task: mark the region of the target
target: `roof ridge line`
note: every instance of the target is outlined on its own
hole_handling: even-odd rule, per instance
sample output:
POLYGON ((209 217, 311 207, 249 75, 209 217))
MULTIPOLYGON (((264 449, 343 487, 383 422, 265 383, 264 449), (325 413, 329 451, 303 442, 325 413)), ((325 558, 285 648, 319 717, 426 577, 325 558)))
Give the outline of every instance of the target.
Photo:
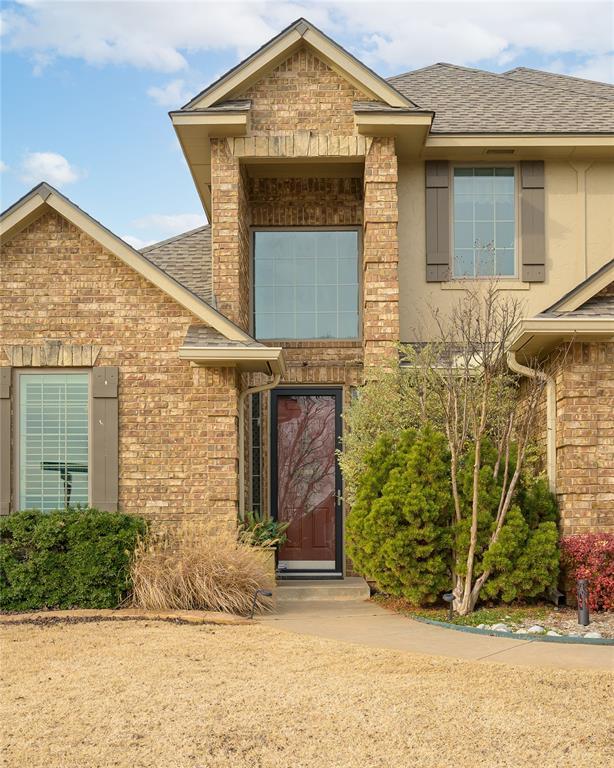
POLYGON ((206 229, 210 229, 212 224, 208 223, 187 231, 176 235, 161 241, 156 242, 139 250, 139 252, 143 254, 168 244, 206 229))
MULTIPOLYGON (((583 98, 592 99, 598 99, 601 101, 612 102, 611 98, 595 94, 587 94, 576 90, 568 89, 556 86, 530 82, 508 76, 504 73, 497 73, 487 70, 442 62, 439 62, 432 65, 415 70, 411 70, 400 75, 393 76, 394 79, 439 66, 447 67, 456 70, 476 73, 490 76, 508 82, 512 82, 530 88, 546 89, 550 91, 565 92, 571 92, 583 98)), ((610 84, 594 81, 597 84, 606 85, 610 84)), ((546 72, 541 70, 533 70, 537 72, 546 72)), ((581 78, 575 78, 581 81, 581 78)))
MULTIPOLYGON (((227 71, 212 83, 202 90, 181 107, 180 111, 185 111, 191 109, 193 104, 203 98, 205 94, 213 90, 236 73, 249 62, 256 59, 259 55, 287 35, 294 29, 303 39, 307 32, 311 30, 318 34, 334 47, 347 56, 382 84, 391 90, 402 100, 409 104, 419 108, 412 100, 397 89, 385 78, 335 40, 329 36, 314 24, 303 17, 300 17, 285 28, 227 71)), ((317 47, 305 40, 305 44, 317 47)))
POLYGON ((519 66, 500 74, 508 75, 512 72, 517 71, 535 72, 534 73, 551 75, 568 79, 575 81, 588 83, 614 88, 614 83, 610 83, 605 81, 600 81, 589 78, 585 78, 558 72, 554 72, 547 70, 543 70, 530 67, 519 66))

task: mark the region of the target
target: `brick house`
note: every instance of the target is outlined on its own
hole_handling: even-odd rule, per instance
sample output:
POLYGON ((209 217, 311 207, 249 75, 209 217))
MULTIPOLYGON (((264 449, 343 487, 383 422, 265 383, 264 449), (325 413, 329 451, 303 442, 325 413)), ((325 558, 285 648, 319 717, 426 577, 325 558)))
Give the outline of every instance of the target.
POLYGON ((528 361, 573 340, 565 366, 550 382, 544 433, 550 479, 561 501, 564 531, 614 530, 614 86, 520 68, 501 75, 440 64, 384 80, 302 18, 170 116, 210 224, 137 252, 47 184, 42 183, 2 214, 0 512, 27 507, 52 508, 70 501, 143 514, 165 523, 204 515, 232 521, 248 507, 293 520, 289 542, 280 553, 280 569, 295 573, 344 574, 342 481, 335 461, 344 407, 371 367, 398 365, 397 343, 429 340, 428 306, 449 309, 469 282, 497 274, 503 290, 525 299, 526 315, 510 348, 510 365, 525 374, 528 361), (479 242, 493 243, 486 255, 479 242))

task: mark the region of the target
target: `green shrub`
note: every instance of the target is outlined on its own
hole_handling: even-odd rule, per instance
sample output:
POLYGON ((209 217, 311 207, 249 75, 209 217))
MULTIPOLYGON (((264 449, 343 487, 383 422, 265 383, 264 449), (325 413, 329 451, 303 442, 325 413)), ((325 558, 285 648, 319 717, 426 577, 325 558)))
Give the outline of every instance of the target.
MULTIPOLYGON (((489 440, 484 440, 482 446, 482 466, 480 470, 478 532, 474 572, 476 578, 486 570, 492 571, 479 594, 482 599, 498 599, 506 603, 521 598, 532 598, 544 594, 549 588, 557 586, 559 566, 557 511, 556 501, 544 478, 528 473, 520 479, 515 495, 496 544, 490 544, 490 537, 495 528, 502 481, 502 468, 495 477, 496 449, 489 440)), ((459 472, 459 482, 463 511, 463 520, 454 526, 454 535, 457 573, 464 575, 470 538, 472 478, 474 453, 469 451, 459 472)), ((515 470, 515 457, 512 452, 509 473, 515 470)))
POLYGON ((358 486, 357 498, 347 519, 348 552, 357 570, 376 583, 379 589, 389 594, 403 597, 417 604, 433 603, 450 585, 451 543, 450 524, 452 511, 449 483, 448 457, 443 436, 426 429, 420 432, 404 431, 396 441, 386 436, 379 438, 366 458, 366 467, 358 486))
MULTIPOLYGON (((398 436, 382 435, 365 454, 365 467, 358 483, 356 497, 347 521, 348 552, 357 571, 376 583, 379 589, 389 594, 403 597, 416 604, 431 604, 452 588, 452 564, 459 575, 465 573, 470 536, 473 454, 469 451, 458 473, 462 515, 461 523, 455 523, 450 476, 450 459, 445 438, 427 427, 419 432, 408 430, 398 436)), ((522 478, 496 544, 489 544, 495 526, 502 480, 502 468, 495 474, 496 450, 489 441, 483 441, 480 473, 478 531, 475 564, 475 577, 487 569, 492 571, 481 592, 481 599, 499 599, 505 602, 538 596, 557 584, 559 559, 556 502, 543 478, 530 476, 522 478)), ((512 454, 511 472, 516 460, 512 454)))
POLYGON ((0 610, 30 610, 44 608, 111 608, 116 607, 130 588, 129 567, 138 538, 146 533, 146 521, 136 516, 87 508, 73 508, 45 513, 37 511, 24 511, 0 518, 0 610))

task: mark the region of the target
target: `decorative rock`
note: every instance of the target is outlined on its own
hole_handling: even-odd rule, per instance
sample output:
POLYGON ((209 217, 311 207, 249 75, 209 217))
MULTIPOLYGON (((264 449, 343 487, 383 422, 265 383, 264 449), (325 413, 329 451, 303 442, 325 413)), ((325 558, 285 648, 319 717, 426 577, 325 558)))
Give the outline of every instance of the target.
POLYGON ((533 625, 526 630, 528 633, 535 634, 540 634, 545 632, 545 630, 542 626, 538 625, 533 625))
POLYGON ((561 635, 557 632, 553 630, 550 630, 546 632, 546 636, 555 637, 560 637, 561 635))
POLYGON ((482 623, 478 625, 475 627, 478 629, 485 629, 486 627, 486 625, 482 623))
POLYGON ((587 632, 584 636, 584 638, 592 638, 597 639, 602 637, 601 633, 600 633, 596 631, 590 631, 592 632, 587 632))
POLYGON ((526 628, 522 627, 515 631, 515 634, 527 634, 527 632, 526 628))
POLYGON ((505 623, 496 623, 491 626, 491 629, 498 632, 509 632, 509 629, 505 623))

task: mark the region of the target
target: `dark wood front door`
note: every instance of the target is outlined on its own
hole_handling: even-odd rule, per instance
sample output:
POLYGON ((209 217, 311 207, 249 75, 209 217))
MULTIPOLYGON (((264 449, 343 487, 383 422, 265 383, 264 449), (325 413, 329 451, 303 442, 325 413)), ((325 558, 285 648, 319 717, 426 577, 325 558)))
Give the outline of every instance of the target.
POLYGON ((280 389, 272 392, 272 484, 272 511, 276 518, 290 523, 287 531, 288 541, 279 551, 278 566, 280 572, 296 573, 317 572, 341 572, 341 527, 340 476, 335 452, 339 445, 340 429, 341 389, 280 389))

